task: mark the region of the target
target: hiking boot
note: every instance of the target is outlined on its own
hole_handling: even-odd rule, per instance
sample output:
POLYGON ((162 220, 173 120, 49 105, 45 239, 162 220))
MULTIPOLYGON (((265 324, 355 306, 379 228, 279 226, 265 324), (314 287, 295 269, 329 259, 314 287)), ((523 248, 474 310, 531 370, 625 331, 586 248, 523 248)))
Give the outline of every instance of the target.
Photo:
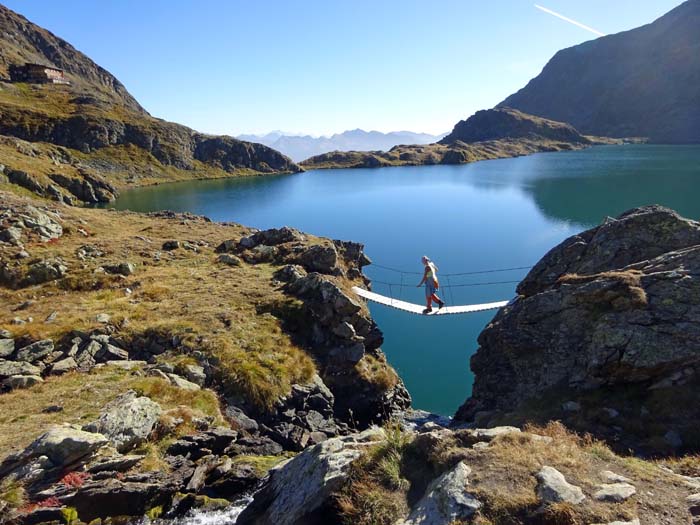
POLYGON ((438 309, 442 309, 445 305, 445 302, 443 301, 439 301, 438 304, 438 309))
POLYGON ((423 314, 427 314, 426 315, 432 312, 432 308, 427 308, 423 310, 423 314))

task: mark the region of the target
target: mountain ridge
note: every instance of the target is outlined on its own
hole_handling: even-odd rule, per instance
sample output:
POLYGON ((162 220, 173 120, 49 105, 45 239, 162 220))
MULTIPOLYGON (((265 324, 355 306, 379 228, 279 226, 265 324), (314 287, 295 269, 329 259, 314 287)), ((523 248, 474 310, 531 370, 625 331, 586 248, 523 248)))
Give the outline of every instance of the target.
POLYGON ((239 135, 238 138, 264 144, 287 155, 296 162, 318 155, 334 151, 387 151, 395 146, 403 144, 427 144, 436 142, 442 138, 444 134, 435 135, 406 131, 381 132, 374 130, 367 131, 359 128, 358 128, 326 136, 315 137, 311 135, 289 134, 275 131, 264 135, 239 135))
POLYGON ((546 118, 570 123, 585 134, 618 137, 646 137, 656 143, 700 143, 700 55, 700 0, 688 0, 652 23, 627 31, 603 37, 558 51, 547 64, 541 73, 520 90, 506 98, 496 107, 510 107, 546 118))

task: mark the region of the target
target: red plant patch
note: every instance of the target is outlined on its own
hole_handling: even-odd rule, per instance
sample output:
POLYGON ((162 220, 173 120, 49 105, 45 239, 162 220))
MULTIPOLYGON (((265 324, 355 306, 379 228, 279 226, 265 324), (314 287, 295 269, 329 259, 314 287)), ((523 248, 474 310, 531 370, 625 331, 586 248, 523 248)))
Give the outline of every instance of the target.
POLYGON ((61 507, 62 505, 61 503, 56 496, 52 496, 52 497, 47 498, 37 503, 38 508, 52 508, 61 507))
POLYGON ((86 472, 69 472, 59 481, 67 487, 78 488, 82 487, 86 480, 90 479, 90 474, 86 472))
POLYGON ((57 497, 53 496, 37 502, 33 503, 28 503, 22 506, 19 510, 19 512, 24 514, 28 514, 40 508, 59 508, 63 506, 57 497))

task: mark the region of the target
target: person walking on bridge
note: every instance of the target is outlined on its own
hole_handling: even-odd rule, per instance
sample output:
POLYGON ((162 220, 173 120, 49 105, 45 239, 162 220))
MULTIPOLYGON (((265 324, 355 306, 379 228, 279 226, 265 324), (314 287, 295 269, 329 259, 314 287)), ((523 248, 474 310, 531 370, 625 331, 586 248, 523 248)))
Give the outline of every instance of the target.
POLYGON ((436 292, 439 288, 439 282, 437 276, 437 266, 426 256, 422 256, 422 262, 424 266, 424 272, 422 280, 416 287, 419 287, 425 284, 425 290, 427 306, 423 313, 428 314, 432 312, 432 303, 434 302, 438 304, 438 308, 440 309, 446 304, 437 296, 436 292))

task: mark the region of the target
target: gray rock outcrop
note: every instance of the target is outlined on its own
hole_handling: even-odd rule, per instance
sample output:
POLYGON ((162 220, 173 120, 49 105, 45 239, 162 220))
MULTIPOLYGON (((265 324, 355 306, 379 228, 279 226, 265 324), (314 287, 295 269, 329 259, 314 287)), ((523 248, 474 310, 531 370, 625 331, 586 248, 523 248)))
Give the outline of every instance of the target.
POLYGON ((537 494, 541 501, 545 503, 562 503, 579 504, 586 498, 580 487, 568 483, 563 474, 554 468, 549 466, 544 466, 538 473, 536 477, 538 481, 537 490, 537 494))
POLYGON ((624 482, 618 482, 616 483, 602 484, 594 494, 594 498, 600 501, 619 502, 625 501, 636 493, 636 488, 631 484, 624 482))
POLYGON ((44 471, 57 469, 87 463, 99 449, 106 445, 109 441, 102 434, 87 432, 71 426, 60 426, 51 429, 40 436, 23 451, 17 454, 8 456, 0 465, 0 478, 18 471, 27 474, 32 468, 38 470, 34 477, 41 477, 44 471))
POLYGON ((34 363, 49 355, 54 349, 54 345, 52 340, 48 339, 36 342, 21 348, 17 351, 16 358, 17 361, 24 361, 34 363))
POLYGON ((464 462, 460 462, 453 468, 436 479, 431 483, 422 499, 415 505, 407 519, 400 522, 400 525, 442 525, 448 523, 455 523, 466 522, 481 508, 482 504, 476 497, 468 492, 469 478, 471 470, 464 462))
MULTIPOLYGON (((700 442, 688 445, 689 420, 700 417, 700 401, 696 387, 700 365, 700 250, 700 223, 682 218, 672 211, 656 205, 630 211, 597 227, 567 239, 548 253, 518 286, 518 299, 501 310, 479 336, 479 349, 470 361, 475 377, 472 397, 458 411, 456 419, 470 421, 479 413, 509 412, 515 415, 524 403, 547 396, 551 417, 585 420, 584 410, 574 413, 561 409, 575 402, 584 407, 588 391, 604 389, 608 400, 620 399, 614 410, 603 408, 607 419, 614 412, 616 422, 638 416, 647 398, 653 396, 654 389, 667 388, 698 400, 684 407, 669 406, 662 417, 666 426, 660 437, 671 428, 682 438, 682 446, 700 446, 700 442), (637 393, 634 404, 629 394, 631 388, 637 393)), ((622 436, 626 446, 637 448, 641 440, 636 436, 622 436)), ((581 430, 607 432, 598 423, 589 423, 581 430)), ((649 439, 645 446, 654 445, 649 439)))
POLYGON ((328 503, 328 499, 334 491, 341 487, 347 478, 347 466, 360 456, 362 450, 373 443, 384 438, 382 429, 372 428, 360 434, 331 439, 307 449, 296 457, 271 471, 269 479, 249 507, 245 509, 237 521, 237 525, 299 525, 328 503))
POLYGON ((232 239, 224 240, 215 250, 222 255, 233 254, 249 264, 270 263, 283 265, 275 274, 275 278, 285 284, 284 288, 287 293, 302 300, 304 322, 297 322, 290 328, 306 340, 310 350, 319 363, 320 375, 324 383, 333 392, 335 417, 347 423, 353 422, 363 428, 373 423, 377 423, 410 406, 410 397, 402 382, 391 370, 380 347, 384 337, 360 300, 343 289, 343 282, 350 280, 359 284, 367 284, 361 269, 371 262, 364 253, 362 244, 350 242, 313 239, 293 228, 283 227, 255 232, 238 240, 232 239), (376 368, 382 368, 395 378, 394 385, 379 384, 358 373, 363 361, 372 361, 376 368))
POLYGON ((145 396, 139 397, 134 391, 130 391, 117 398, 108 405, 96 421, 84 426, 84 430, 102 434, 108 438, 118 451, 123 452, 130 450, 146 440, 153 430, 158 421, 162 411, 159 405, 145 396))

